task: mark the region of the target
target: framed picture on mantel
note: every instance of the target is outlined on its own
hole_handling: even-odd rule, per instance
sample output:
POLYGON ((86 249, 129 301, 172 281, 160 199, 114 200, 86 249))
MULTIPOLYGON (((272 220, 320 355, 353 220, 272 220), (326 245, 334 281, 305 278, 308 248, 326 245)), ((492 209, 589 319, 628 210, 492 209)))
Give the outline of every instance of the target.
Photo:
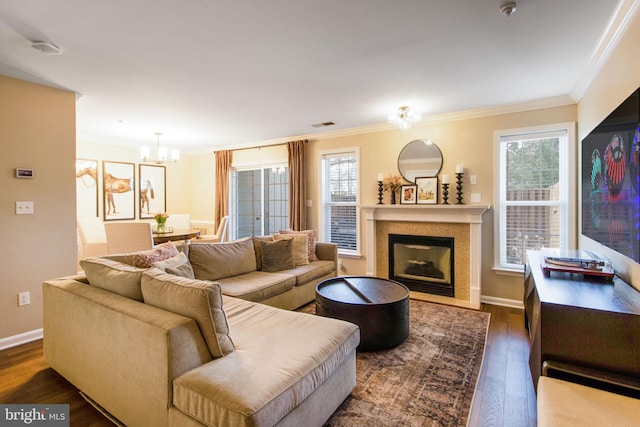
POLYGON ((415 183, 417 188, 416 201, 417 204, 437 204, 438 194, 438 177, 421 177, 415 179, 415 183))
POLYGON ((417 185, 402 185, 401 190, 400 204, 416 204, 416 193, 417 185))

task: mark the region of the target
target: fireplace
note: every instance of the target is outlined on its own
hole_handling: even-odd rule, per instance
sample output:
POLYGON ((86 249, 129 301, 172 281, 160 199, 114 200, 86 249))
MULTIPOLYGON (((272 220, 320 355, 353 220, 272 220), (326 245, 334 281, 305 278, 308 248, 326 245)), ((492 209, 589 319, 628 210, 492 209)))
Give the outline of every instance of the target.
POLYGON ((455 293, 454 282, 454 239, 450 237, 422 236, 417 235, 389 234, 389 278, 405 285, 413 291, 453 297, 455 293))

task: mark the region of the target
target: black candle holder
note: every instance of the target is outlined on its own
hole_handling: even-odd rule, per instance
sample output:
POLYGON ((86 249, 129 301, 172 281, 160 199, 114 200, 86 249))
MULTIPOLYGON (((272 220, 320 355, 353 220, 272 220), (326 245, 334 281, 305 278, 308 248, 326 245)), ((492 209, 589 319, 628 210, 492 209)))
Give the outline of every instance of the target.
POLYGON ((463 173, 456 173, 456 179, 457 199, 457 203, 455 204, 465 204, 462 202, 463 196, 462 188, 463 190, 462 181, 463 173))
POLYGON ((378 185, 378 204, 380 205, 384 203, 382 201, 383 197, 383 181, 377 181, 378 185))
POLYGON ((450 184, 448 183, 443 183, 442 185, 443 189, 442 192, 443 196, 443 200, 442 204, 448 205, 448 197, 449 193, 448 189, 450 184))

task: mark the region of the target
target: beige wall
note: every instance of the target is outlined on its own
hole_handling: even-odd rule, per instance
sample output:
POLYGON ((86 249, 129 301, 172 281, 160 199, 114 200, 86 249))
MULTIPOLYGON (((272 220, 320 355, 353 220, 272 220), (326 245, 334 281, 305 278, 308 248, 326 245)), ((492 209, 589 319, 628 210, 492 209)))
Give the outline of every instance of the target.
MULTIPOLYGON (((640 87, 640 58, 638 54, 638 47, 640 43, 640 15, 637 15, 620 41, 618 45, 590 85, 578 105, 578 137, 580 141, 637 88, 640 87)), ((616 273, 635 287, 640 290, 640 265, 632 260, 616 253, 586 237, 582 236, 580 240, 580 247, 584 249, 598 252, 610 258, 613 262, 616 273)))
POLYGON ((3 242, 0 248, 0 269, 2 273, 0 284, 0 340, 42 328, 42 301, 41 284, 46 279, 76 273, 75 186, 75 97, 73 93, 0 76, 0 137, 2 152, 0 163, 2 167, 0 201, 0 226, 3 242), (15 215, 15 201, 34 201, 34 215, 15 215), (34 170, 34 179, 15 179, 15 167, 30 168, 34 170), (31 292, 31 305, 18 307, 18 292, 31 292))

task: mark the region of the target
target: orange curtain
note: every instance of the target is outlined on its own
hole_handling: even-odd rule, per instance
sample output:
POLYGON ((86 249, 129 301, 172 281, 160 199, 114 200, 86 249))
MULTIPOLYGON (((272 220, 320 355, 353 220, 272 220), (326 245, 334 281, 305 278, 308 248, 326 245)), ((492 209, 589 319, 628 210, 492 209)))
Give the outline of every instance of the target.
POLYGON ((288 156, 289 180, 289 228, 293 230, 304 230, 306 227, 306 213, 305 209, 306 189, 306 180, 304 172, 305 154, 305 145, 308 140, 299 140, 287 142, 288 156))
POLYGON ((232 154, 230 150, 215 151, 216 173, 216 179, 215 198, 216 202, 215 217, 215 225, 216 229, 219 226, 221 219, 229 213, 229 208, 228 204, 229 196, 229 173, 231 166, 232 154))

